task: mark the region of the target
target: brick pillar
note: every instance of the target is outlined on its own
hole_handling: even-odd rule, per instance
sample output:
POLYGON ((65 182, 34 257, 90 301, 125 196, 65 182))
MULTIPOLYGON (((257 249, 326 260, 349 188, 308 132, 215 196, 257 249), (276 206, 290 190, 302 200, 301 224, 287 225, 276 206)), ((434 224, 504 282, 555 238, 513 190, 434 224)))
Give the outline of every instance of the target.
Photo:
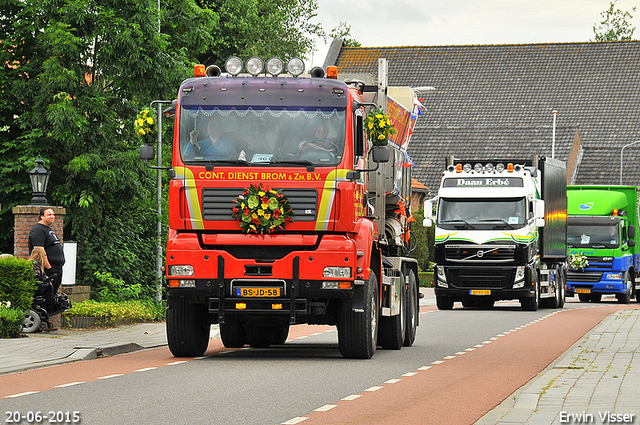
MULTIPOLYGON (((12 209, 14 216, 14 256, 25 259, 29 257, 28 240, 29 233, 31 229, 39 220, 39 213, 42 206, 32 205, 16 206, 12 209)), ((66 210, 64 207, 56 206, 45 206, 52 209, 56 216, 52 228, 61 241, 63 241, 63 221, 66 210)))

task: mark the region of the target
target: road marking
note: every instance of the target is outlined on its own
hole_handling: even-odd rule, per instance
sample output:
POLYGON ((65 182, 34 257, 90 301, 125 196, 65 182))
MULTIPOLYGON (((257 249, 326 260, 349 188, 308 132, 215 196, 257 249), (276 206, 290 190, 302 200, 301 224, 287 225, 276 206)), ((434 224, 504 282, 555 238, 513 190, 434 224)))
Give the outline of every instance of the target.
POLYGON ((444 359, 453 359, 457 356, 445 356, 444 359))
POLYGON ((409 377, 417 375, 417 373, 415 372, 409 372, 404 374, 401 376, 408 377, 409 377))
POLYGON ((136 370, 133 371, 135 372, 141 372, 153 370, 158 368, 156 367, 149 367, 145 368, 136 370))
POLYGON ((443 361, 435 361, 430 364, 434 365, 441 364, 445 362, 443 361))
POLYGON ((401 381, 401 379, 391 379, 387 381, 384 382, 387 384, 393 384, 401 381))
POLYGON ((166 366, 182 364, 183 363, 187 363, 188 361, 186 360, 184 361, 179 361, 168 363, 167 362, 166 366))
POLYGON ((25 392, 17 394, 6 396, 6 398, 14 398, 23 396, 37 393, 40 391, 28 391, 30 392, 25 392))
POLYGON ((350 401, 357 399, 361 397, 361 395, 357 394, 353 395, 347 396, 341 399, 341 400, 350 401))
POLYGON ((80 384, 82 384, 85 382, 74 382, 70 383, 58 385, 54 386, 57 388, 63 388, 72 386, 80 384))
POLYGON ((338 406, 336 405, 325 405, 323 406, 318 408, 313 411, 324 412, 330 410, 338 406))
POLYGON ((418 369, 418 370, 422 370, 423 371, 427 370, 431 368, 431 366, 423 366, 419 368, 418 369))
POLYGON ((295 418, 294 418, 282 423, 281 425, 294 425, 299 423, 303 421, 308 419, 308 417, 297 417, 295 418))
POLYGON ((373 392, 377 391, 383 388, 384 387, 378 386, 375 386, 368 388, 363 391, 373 392))
POLYGON ((123 376, 123 374, 112 374, 114 375, 109 375, 96 378, 98 379, 108 379, 116 377, 123 376))

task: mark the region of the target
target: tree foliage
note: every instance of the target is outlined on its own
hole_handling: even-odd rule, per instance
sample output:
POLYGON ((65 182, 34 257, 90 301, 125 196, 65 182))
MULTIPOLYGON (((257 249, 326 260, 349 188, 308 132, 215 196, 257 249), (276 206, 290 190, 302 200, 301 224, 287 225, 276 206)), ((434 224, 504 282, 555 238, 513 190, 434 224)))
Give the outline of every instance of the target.
MULTIPOLYGON (((593 29, 595 36, 595 41, 607 41, 628 40, 632 40, 633 35, 635 28, 631 26, 630 21, 634 16, 628 11, 623 12, 622 10, 618 9, 614 10, 616 1, 610 1, 610 7, 601 13, 603 20, 599 25, 594 25, 593 29)), ((636 8, 632 7, 631 11, 635 12, 636 8)))
MULTIPOLYGON (((191 75, 194 64, 209 58, 219 62, 231 55, 302 56, 313 47, 310 35, 322 32, 320 26, 307 23, 317 9, 316 1, 285 0, 273 3, 250 0, 204 2, 200 0, 163 0, 159 11, 156 0, 3 0, 0 4, 0 88, 3 94, 0 104, 0 204, 0 252, 12 252, 12 206, 29 204, 31 193, 27 171, 35 166, 35 159, 40 153, 51 174, 47 195, 50 204, 65 207, 64 239, 78 242, 77 283, 100 287, 94 276, 95 272, 110 272, 115 279, 122 279, 129 285, 144 284, 143 294, 148 294, 153 288, 157 223, 155 171, 148 169, 138 158, 139 141, 134 132, 133 122, 138 111, 155 99, 173 99, 181 80, 191 75)), ((170 151, 163 152, 165 165, 169 163, 170 151)), ((162 208, 166 213, 166 196, 162 208)))
POLYGON ((331 38, 341 37, 343 40, 343 45, 346 47, 360 47, 361 45, 359 42, 352 38, 350 33, 351 29, 346 22, 341 21, 338 26, 333 28, 328 36, 331 38))

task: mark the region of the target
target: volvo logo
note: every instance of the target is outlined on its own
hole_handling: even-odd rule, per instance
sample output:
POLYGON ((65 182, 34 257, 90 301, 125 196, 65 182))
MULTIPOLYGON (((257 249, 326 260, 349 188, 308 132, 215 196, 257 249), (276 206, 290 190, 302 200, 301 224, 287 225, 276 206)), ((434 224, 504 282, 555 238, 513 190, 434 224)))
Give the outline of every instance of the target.
POLYGON ((480 250, 479 250, 476 255, 478 256, 476 257, 482 258, 484 254, 484 251, 480 250))

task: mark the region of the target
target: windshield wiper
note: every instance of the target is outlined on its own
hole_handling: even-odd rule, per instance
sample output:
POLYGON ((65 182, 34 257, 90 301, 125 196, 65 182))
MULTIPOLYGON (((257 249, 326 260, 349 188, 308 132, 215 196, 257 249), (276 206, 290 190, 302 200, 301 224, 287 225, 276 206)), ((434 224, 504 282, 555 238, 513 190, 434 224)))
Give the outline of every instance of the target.
POLYGON ((276 161, 272 160, 268 162, 270 163, 268 164, 287 164, 296 165, 301 166, 299 165, 305 166, 307 167, 307 171, 311 172, 315 170, 315 165, 312 161, 306 160, 274 160, 276 161))
POLYGON ((505 220, 500 218, 496 218, 492 219, 480 219, 476 221, 481 222, 500 222, 508 226, 512 229, 514 229, 514 226, 509 223, 505 220))
POLYGON ((475 227, 465 220, 461 219, 456 219, 454 220, 447 220, 440 222, 443 224, 453 224, 454 226, 457 225, 463 224, 471 228, 475 228, 475 227))

